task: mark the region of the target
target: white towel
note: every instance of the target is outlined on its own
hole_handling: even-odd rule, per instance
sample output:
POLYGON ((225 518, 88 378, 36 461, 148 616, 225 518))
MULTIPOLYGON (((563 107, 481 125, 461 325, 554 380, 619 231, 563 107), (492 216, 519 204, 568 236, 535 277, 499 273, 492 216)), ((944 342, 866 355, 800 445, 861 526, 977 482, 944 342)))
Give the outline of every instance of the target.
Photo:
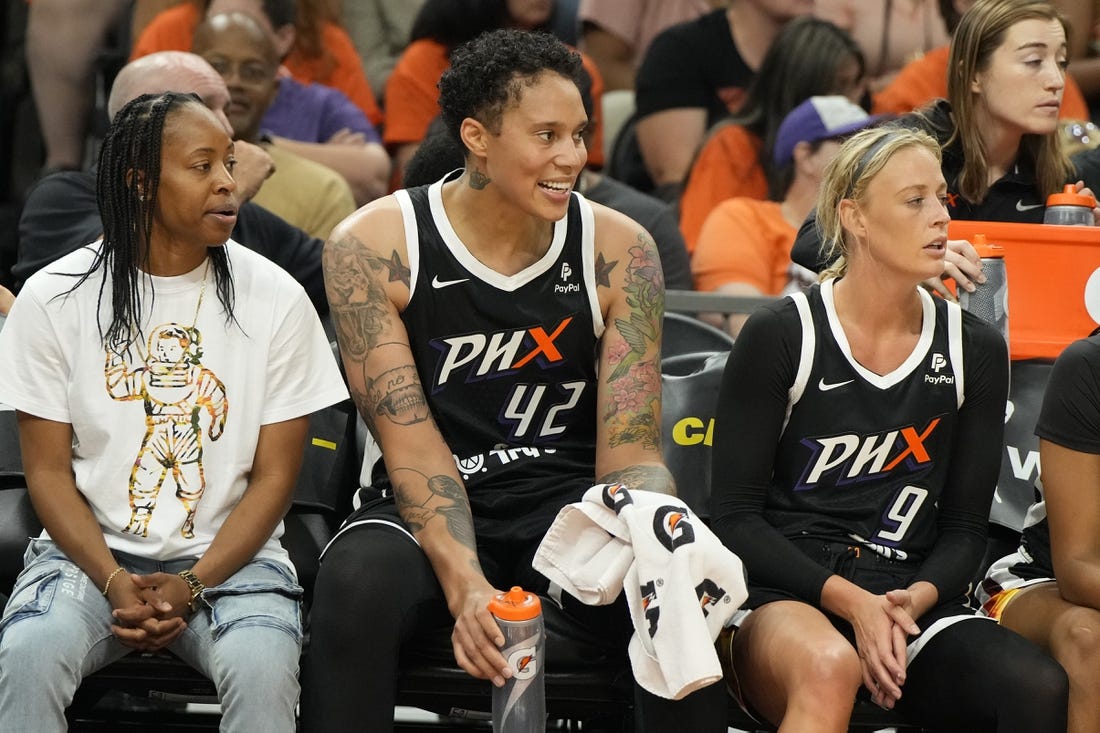
POLYGON ((635 678, 643 688, 666 699, 680 699, 691 692, 720 680, 723 673, 713 644, 718 634, 747 596, 743 563, 677 498, 646 491, 631 490, 619 484, 598 484, 587 490, 581 501, 562 507, 535 554, 532 566, 579 600, 589 605, 609 605, 624 589, 635 630, 627 649, 635 678))

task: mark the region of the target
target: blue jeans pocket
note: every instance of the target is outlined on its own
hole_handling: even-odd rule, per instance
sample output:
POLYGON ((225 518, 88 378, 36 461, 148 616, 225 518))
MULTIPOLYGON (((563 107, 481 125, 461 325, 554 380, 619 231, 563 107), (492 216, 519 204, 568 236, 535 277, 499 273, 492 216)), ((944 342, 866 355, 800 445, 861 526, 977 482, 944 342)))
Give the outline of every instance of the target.
POLYGON ((0 620, 0 636, 2 636, 6 628, 16 621, 46 613, 52 604, 57 588, 62 569, 53 563, 45 563, 40 566, 28 568, 21 573, 18 579, 0 620))
POLYGON ((300 601, 303 591, 285 566, 275 561, 257 560, 248 564, 222 584, 204 591, 203 599, 209 607, 213 639, 217 640, 231 629, 252 626, 268 627, 282 630, 300 644, 303 633, 300 601))

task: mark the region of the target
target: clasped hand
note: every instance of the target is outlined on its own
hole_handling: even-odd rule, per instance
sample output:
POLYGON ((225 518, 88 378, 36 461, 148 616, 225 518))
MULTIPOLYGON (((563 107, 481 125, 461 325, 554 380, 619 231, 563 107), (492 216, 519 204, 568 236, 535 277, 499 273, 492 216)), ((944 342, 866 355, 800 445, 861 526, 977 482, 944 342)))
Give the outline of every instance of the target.
POLYGON ((187 627, 185 616, 190 614, 190 588, 180 576, 167 573, 156 573, 145 575, 124 573, 111 585, 108 599, 113 607, 112 616, 114 622, 111 627, 112 631, 122 644, 141 651, 155 651, 168 647, 187 627))
POLYGON ((850 619, 856 638, 856 644, 859 655, 864 686, 870 691, 873 702, 883 708, 892 709, 902 694, 902 687, 906 678, 906 649, 909 636, 921 633, 913 618, 912 600, 908 590, 891 590, 884 595, 867 594, 850 619))

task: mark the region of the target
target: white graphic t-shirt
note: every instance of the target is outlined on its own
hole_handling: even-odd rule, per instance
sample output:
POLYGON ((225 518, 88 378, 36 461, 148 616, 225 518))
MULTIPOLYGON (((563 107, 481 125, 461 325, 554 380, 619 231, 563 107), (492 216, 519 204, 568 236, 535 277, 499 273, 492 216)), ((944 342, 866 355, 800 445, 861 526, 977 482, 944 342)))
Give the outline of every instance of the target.
MULTIPOLYGON (((111 549, 160 560, 201 556, 246 489, 261 426, 301 416, 344 399, 348 395, 318 317, 301 287, 277 265, 231 240, 226 245, 235 286, 234 321, 227 321, 218 296, 213 270, 204 263, 192 272, 173 277, 143 276, 143 308, 140 336, 128 344, 104 346, 100 334, 111 318, 109 281, 100 303, 101 268, 72 292, 68 292, 92 263, 98 242, 64 257, 29 280, 18 297, 0 339, 0 401, 32 415, 73 425, 73 465, 76 485, 91 506, 111 549)), ((257 555, 290 563, 278 540, 282 525, 257 555)))

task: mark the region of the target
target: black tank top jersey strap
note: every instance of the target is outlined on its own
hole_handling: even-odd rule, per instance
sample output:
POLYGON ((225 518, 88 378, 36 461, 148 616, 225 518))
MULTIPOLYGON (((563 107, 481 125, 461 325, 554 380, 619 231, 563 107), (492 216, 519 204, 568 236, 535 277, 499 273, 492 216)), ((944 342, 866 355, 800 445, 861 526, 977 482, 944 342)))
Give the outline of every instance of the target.
POLYGON ((566 217, 554 224, 551 244, 543 258, 510 277, 495 272, 474 257, 455 233, 443 207, 441 182, 396 193, 403 215, 409 259, 411 298, 402 315, 431 412, 453 454, 469 494, 479 540, 541 536, 560 507, 577 499, 594 481, 598 340, 604 330, 596 291, 592 210, 586 199, 574 193, 566 217))
POLYGON ((921 334, 910 356, 890 374, 877 375, 855 361, 833 305, 832 280, 792 296, 798 320, 790 325, 802 334, 796 376, 789 392, 788 415, 780 441, 766 517, 787 536, 846 536, 889 558, 918 560, 924 557, 937 537, 936 504, 947 480, 957 413, 964 401, 962 315, 958 306, 920 291, 924 315, 921 334))

